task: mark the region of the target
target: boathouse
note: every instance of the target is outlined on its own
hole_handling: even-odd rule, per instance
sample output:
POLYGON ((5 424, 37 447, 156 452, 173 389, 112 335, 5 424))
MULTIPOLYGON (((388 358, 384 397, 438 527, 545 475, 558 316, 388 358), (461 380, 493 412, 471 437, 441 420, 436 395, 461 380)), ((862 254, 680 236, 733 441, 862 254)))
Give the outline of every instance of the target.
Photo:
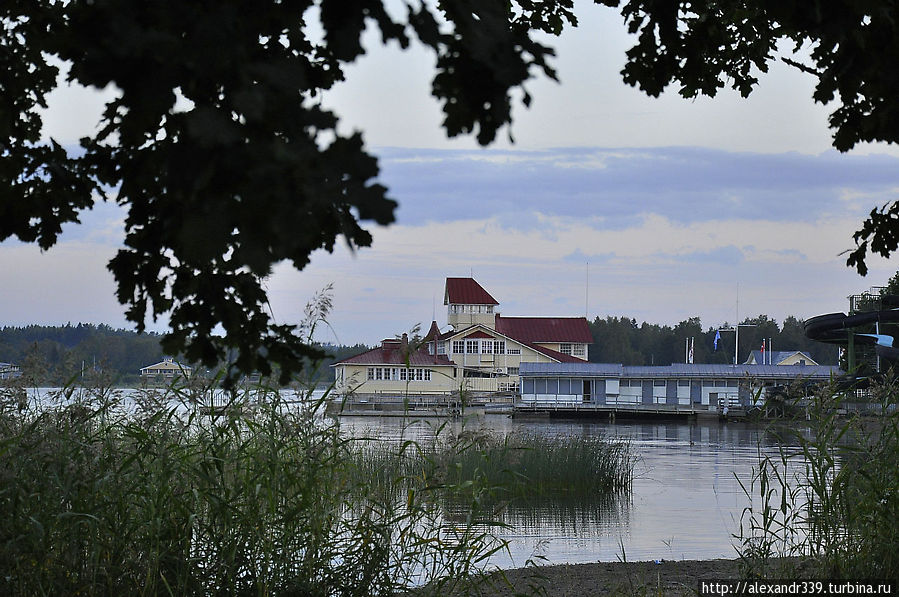
POLYGON ((513 405, 520 410, 622 410, 666 412, 722 411, 724 407, 744 410, 762 401, 770 389, 798 383, 827 381, 844 373, 838 367, 815 365, 774 365, 674 364, 667 366, 630 366, 602 363, 521 363, 521 392, 513 405))

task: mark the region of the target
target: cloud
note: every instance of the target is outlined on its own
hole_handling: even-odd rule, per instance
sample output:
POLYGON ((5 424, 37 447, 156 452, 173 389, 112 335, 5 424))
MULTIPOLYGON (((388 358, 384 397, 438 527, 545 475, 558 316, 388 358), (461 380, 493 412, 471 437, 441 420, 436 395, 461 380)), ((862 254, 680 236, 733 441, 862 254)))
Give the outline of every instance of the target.
POLYGON ((549 212, 558 217, 593 218, 612 230, 632 225, 636 214, 657 214, 682 223, 714 219, 799 220, 835 213, 861 215, 892 197, 899 185, 899 158, 880 155, 867 156, 841 155, 830 151, 816 156, 796 153, 766 154, 683 147, 628 149, 580 148, 522 152, 380 148, 382 178, 400 204, 397 219, 405 224, 497 217, 519 226, 539 227, 533 214, 549 212))
POLYGON ((738 247, 731 245, 727 245, 709 250, 690 253, 680 256, 679 261, 697 265, 717 264, 733 266, 745 262, 745 257, 743 251, 738 247))
MULTIPOLYGON (((318 250, 302 273, 282 263, 267 282, 273 312, 278 323, 299 323, 308 299, 330 283, 334 284, 334 310, 320 340, 344 343, 373 343, 434 319, 445 324, 444 277, 473 275, 500 301, 504 315, 626 315, 642 321, 673 324, 696 315, 707 325, 733 320, 738 286, 741 309, 744 313, 804 317, 845 309, 844 296, 886 281, 896 270, 887 260, 872 259, 870 280, 862 280, 845 266, 844 252, 872 199, 887 197, 898 181, 892 179, 897 160, 880 156, 766 156, 684 148, 640 149, 577 148, 546 151, 475 151, 385 150, 382 155, 387 180, 402 205, 398 224, 387 228, 372 226, 373 247, 351 252, 340 246, 333 254, 318 250)), ((12 241, 0 244, 0 267, 17 273, 14 283, 0 288, 0 307, 5 323, 92 321, 124 325, 121 307, 115 302, 113 281, 104 266, 121 242, 122 210, 102 203, 85 215, 85 226, 67 228, 63 241, 46 254, 12 241)))

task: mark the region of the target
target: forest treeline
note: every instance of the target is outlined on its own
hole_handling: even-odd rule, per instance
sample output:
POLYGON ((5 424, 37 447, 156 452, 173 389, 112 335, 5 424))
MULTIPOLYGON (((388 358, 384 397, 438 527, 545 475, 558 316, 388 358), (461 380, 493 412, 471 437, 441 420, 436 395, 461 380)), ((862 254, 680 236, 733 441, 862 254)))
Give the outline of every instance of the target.
MULTIPOLYGON (((728 364, 733 362, 735 335, 734 331, 721 331, 717 351, 714 347, 717 328, 703 328, 699 317, 690 318, 673 326, 645 323, 639 324, 633 318, 609 316, 604 319, 597 318, 588 323, 595 341, 589 350, 589 361, 594 362, 620 363, 626 365, 666 365, 686 362, 686 342, 692 338, 694 363, 713 363, 728 364)), ((765 315, 742 320, 739 331, 739 361, 746 362, 752 350, 760 350, 764 338, 767 350, 782 351, 803 351, 819 364, 836 365, 838 360, 838 350, 836 346, 808 340, 804 335, 803 321, 792 316, 786 318, 781 324, 765 315)), ((725 323, 721 328, 732 327, 725 323)))
MULTIPOLYGON (((0 362, 14 363, 41 385, 63 385, 77 379, 86 371, 107 371, 118 384, 133 384, 139 381, 139 369, 161 360, 160 335, 113 328, 108 325, 81 324, 60 326, 0 327, 0 362)), ((693 338, 694 363, 731 363, 734 355, 734 332, 721 332, 717 350, 713 348, 716 328, 703 329, 700 318, 694 317, 672 326, 638 322, 630 317, 609 317, 588 321, 594 340, 589 350, 589 361, 632 365, 666 365, 685 362, 687 339, 693 338)), ((811 341, 805 337, 801 320, 788 316, 782 324, 764 315, 741 321, 740 336, 740 361, 746 361, 750 351, 760 349, 763 338, 770 339, 774 351, 799 350, 806 352, 819 364, 837 364, 837 347, 811 341)), ((324 349, 331 355, 318 370, 321 378, 328 380, 333 371, 327 365, 370 349, 365 344, 350 346, 324 345, 324 349)))
MULTIPOLYGON (((164 356, 160 345, 161 335, 153 333, 139 334, 131 330, 113 328, 104 324, 99 325, 79 323, 60 326, 31 325, 22 327, 0 327, 0 361, 18 365, 24 374, 33 382, 41 385, 62 386, 77 380, 87 371, 103 371, 109 373, 114 384, 121 385, 132 385, 140 381, 140 368, 160 362, 164 356)), ((354 346, 327 346, 322 347, 332 356, 323 362, 320 370, 325 377, 332 371, 326 366, 335 360, 342 359, 367 350, 365 345, 358 344, 354 346)))

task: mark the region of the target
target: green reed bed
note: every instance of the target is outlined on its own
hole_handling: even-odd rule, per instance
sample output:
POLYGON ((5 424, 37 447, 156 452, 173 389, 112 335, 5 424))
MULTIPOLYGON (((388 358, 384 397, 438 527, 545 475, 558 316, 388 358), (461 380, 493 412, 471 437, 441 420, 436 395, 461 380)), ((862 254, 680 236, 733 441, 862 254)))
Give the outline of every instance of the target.
POLYGON ((875 418, 847 417, 839 415, 844 396, 834 388, 825 389, 817 397, 809 410, 808 433, 790 432, 782 442, 799 448, 782 449, 779 456, 764 458, 755 474, 743 487, 754 503, 746 510, 740 551, 744 574, 748 576, 860 579, 890 579, 899 584, 899 447, 899 384, 893 376, 873 390, 881 403, 883 415, 875 418))
POLYGON ((632 482, 635 458, 627 443, 609 440, 601 436, 548 436, 533 434, 513 434, 504 437, 487 433, 455 433, 445 432, 426 442, 408 442, 399 448, 386 443, 371 442, 358 446, 356 452, 357 467, 379 483, 390 483, 392 479, 403 478, 408 488, 425 487, 441 487, 454 493, 465 492, 466 488, 476 487, 496 497, 519 500, 525 500, 540 496, 568 496, 599 500, 604 497, 629 491, 632 482))
POLYGON ((19 402, 0 401, 0 567, 0 595, 391 595, 421 583, 436 587, 476 579, 489 554, 502 546, 484 528, 456 524, 452 529, 443 528, 440 511, 423 488, 399 502, 384 499, 352 456, 355 443, 342 437, 338 427, 313 415, 318 403, 296 411, 285 411, 276 393, 256 394, 253 406, 238 400, 216 417, 204 416, 191 399, 175 406, 157 395, 147 398, 154 406, 124 411, 106 397, 69 403, 20 408, 19 402))

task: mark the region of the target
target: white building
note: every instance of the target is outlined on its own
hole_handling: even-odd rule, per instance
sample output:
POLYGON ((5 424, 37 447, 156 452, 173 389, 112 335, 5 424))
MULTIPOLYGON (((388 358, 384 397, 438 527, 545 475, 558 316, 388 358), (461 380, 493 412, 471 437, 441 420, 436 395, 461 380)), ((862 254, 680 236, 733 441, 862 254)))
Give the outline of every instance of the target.
POLYGON ((191 375, 191 367, 177 362, 170 357, 164 357, 163 361, 141 368, 140 375, 144 378, 166 380, 173 380, 176 376, 187 377, 191 375))
POLYGON ((432 322, 428 333, 417 343, 407 337, 384 340, 379 347, 334 364, 337 392, 342 395, 350 394, 370 396, 431 395, 447 395, 464 391, 476 394, 515 392, 520 388, 519 373, 522 363, 573 363, 586 361, 592 336, 585 317, 503 317, 497 310, 499 303, 472 278, 447 278, 444 299, 447 310, 448 330, 441 332, 436 322, 432 322))

